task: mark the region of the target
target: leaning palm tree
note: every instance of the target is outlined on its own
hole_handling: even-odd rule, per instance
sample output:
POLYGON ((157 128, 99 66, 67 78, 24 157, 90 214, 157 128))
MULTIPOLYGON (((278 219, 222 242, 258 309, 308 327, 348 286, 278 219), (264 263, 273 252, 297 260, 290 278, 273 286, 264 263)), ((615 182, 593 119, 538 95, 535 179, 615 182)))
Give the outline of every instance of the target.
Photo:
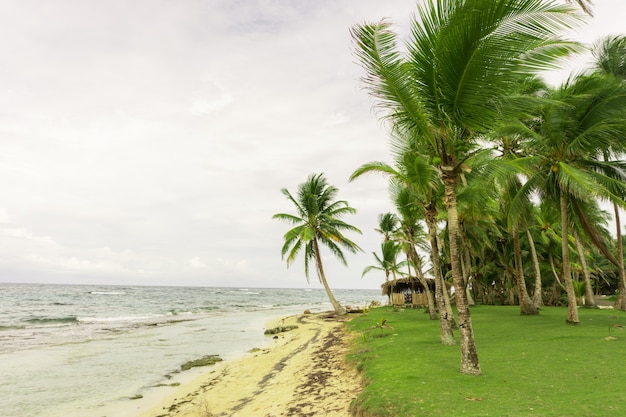
MULTIPOLYGON (((593 53, 595 58, 595 65, 597 70, 606 74, 614 76, 626 83, 626 35, 605 37, 594 45, 593 53)), ((615 308, 626 311, 626 270, 623 259, 623 250, 620 212, 617 205, 613 203, 613 208, 616 226, 618 271, 619 287, 618 297, 615 304, 615 308)), ((623 138, 617 138, 613 147, 616 154, 623 154, 626 150, 626 144, 623 138)), ((608 155, 604 158, 609 159, 608 155)))
MULTIPOLYGON (((369 173, 379 173, 389 177, 389 182, 395 186, 400 184, 412 190, 411 195, 414 199, 412 203, 413 207, 421 210, 428 229, 430 244, 430 255, 436 290, 436 299, 440 317, 441 343, 445 345, 455 344, 453 329, 456 325, 447 288, 443 277, 439 255, 437 223, 438 219, 437 204, 438 200, 436 197, 439 193, 441 188, 435 171, 432 165, 428 163, 428 159, 410 146, 420 145, 411 141, 405 141, 398 137, 394 137, 394 150, 397 164, 393 167, 383 162, 377 161, 367 163, 358 168, 350 177, 350 181, 369 173)), ((395 225, 400 221, 395 214, 395 225)))
POLYGON ((421 226, 422 214, 416 203, 416 198, 414 190, 402 183, 392 183, 391 192, 397 210, 400 216, 400 227, 396 237, 401 244, 406 254, 409 268, 409 275, 411 275, 410 269, 412 266, 416 277, 424 289, 427 299, 429 316, 431 320, 437 319, 435 303, 435 299, 424 274, 422 260, 419 255, 416 248, 419 247, 426 250, 426 234, 421 226))
POLYGON ((477 147, 479 138, 503 119, 503 104, 516 88, 521 78, 532 72, 553 68, 556 59, 569 53, 574 45, 557 38, 566 29, 572 28, 579 19, 571 7, 541 0, 428 0, 420 5, 411 23, 411 34, 406 46, 407 58, 400 53, 396 36, 387 22, 359 25, 352 29, 357 57, 366 71, 365 85, 395 129, 424 144, 445 188, 443 199, 448 217, 449 250, 458 312, 461 354, 461 372, 465 374, 480 374, 480 367, 463 280, 459 252, 460 233, 456 196, 460 173, 466 168, 466 160, 477 147))
POLYGON ((337 315, 344 315, 346 311, 335 298, 328 284, 324 271, 321 255, 320 245, 324 245, 345 265, 347 264, 341 246, 354 254, 361 250, 358 245, 343 235, 344 230, 361 233, 359 229, 339 219, 343 216, 356 213, 355 209, 349 206, 347 202, 342 200, 335 201, 338 189, 328 184, 323 174, 313 174, 308 177, 307 181, 298 186, 298 192, 295 198, 287 189, 280 190, 296 207, 297 215, 281 213, 275 214, 273 218, 297 225, 288 231, 284 236, 285 241, 281 251, 283 259, 286 257, 288 267, 295 260, 300 250, 304 248, 305 276, 309 279, 309 268, 310 260, 314 261, 318 277, 324 288, 337 315))
POLYGON ((362 277, 373 270, 383 271, 385 274, 385 279, 388 283, 390 275, 393 276, 394 282, 397 278, 397 274, 401 273, 401 269, 406 265, 406 260, 398 262, 398 256, 402 250, 400 243, 393 240, 389 240, 381 243, 381 257, 376 252, 372 252, 376 261, 376 265, 366 266, 362 273, 362 277))
POLYGON ((534 157, 520 158, 519 162, 528 163, 527 181, 518 194, 517 200, 526 201, 530 192, 537 192, 545 199, 555 198, 561 217, 562 277, 566 287, 568 302, 568 324, 579 324, 575 293, 571 277, 569 236, 576 218, 588 236, 608 258, 617 264, 601 240, 597 229, 585 211, 585 205, 599 199, 610 201, 622 207, 626 206, 623 198, 626 193, 626 161, 604 161, 600 160, 607 145, 626 133, 626 90, 613 78, 595 74, 590 76, 579 76, 573 78, 557 89, 545 91, 544 96, 550 100, 533 122, 533 136, 528 144, 534 157))

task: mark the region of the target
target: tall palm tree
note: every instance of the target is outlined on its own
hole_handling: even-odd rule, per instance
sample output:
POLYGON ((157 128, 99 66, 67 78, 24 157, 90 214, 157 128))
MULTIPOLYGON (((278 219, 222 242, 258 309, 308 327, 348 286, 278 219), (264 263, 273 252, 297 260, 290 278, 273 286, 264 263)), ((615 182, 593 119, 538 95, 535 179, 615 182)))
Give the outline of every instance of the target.
POLYGON ((401 183, 392 184, 392 196, 400 217, 400 227, 396 237, 403 247, 407 256, 408 266, 413 267, 416 277, 422 286, 427 297, 429 316, 431 320, 437 319, 435 303, 434 298, 424 274, 422 260, 417 252, 416 247, 425 247, 425 234, 421 226, 420 222, 423 212, 416 203, 417 197, 413 189, 401 183))
POLYGON ((397 130, 424 143, 427 148, 445 189, 443 200, 447 211, 450 254, 458 315, 461 353, 461 372, 465 374, 480 374, 480 367, 462 275, 459 251, 459 226, 456 195, 459 175, 465 167, 465 160, 478 146, 477 140, 502 119, 503 102, 515 88, 521 77, 531 72, 551 68, 557 58, 570 52, 573 45, 559 40, 558 35, 578 21, 570 7, 540 0, 428 0, 420 5, 411 23, 411 35, 407 45, 408 56, 404 58, 399 51, 397 37, 387 22, 359 25, 352 29, 357 56, 366 72, 364 84, 397 130))
MULTIPOLYGON (((607 37, 597 43, 593 50, 597 70, 616 77, 626 83, 626 35, 617 36, 607 37)), ((620 212, 617 204, 613 204, 616 227, 618 271, 619 287, 618 299, 616 301, 615 308, 626 311, 626 270, 623 259, 624 255, 623 249, 620 212)), ((626 152, 626 142, 621 138, 614 142, 615 148, 615 153, 622 153, 626 152)))
POLYGON ((534 315, 539 314, 538 306, 533 301, 530 297, 527 291, 526 284, 522 262, 522 255, 520 235, 521 231, 528 231, 528 220, 532 211, 533 206, 530 199, 517 204, 523 208, 516 211, 511 210, 511 202, 515 199, 522 184, 518 175, 520 172, 508 161, 513 161, 518 157, 514 154, 504 154, 501 159, 496 160, 490 165, 497 165, 497 174, 495 179, 493 180, 487 176, 487 180, 495 184, 495 188, 500 196, 500 204, 502 213, 502 217, 506 219, 506 229, 513 242, 514 264, 514 275, 516 280, 520 311, 521 315, 534 315))
POLYGON ((588 76, 576 76, 557 89, 544 91, 544 98, 550 99, 533 123, 533 135, 529 145, 534 156, 517 159, 525 163, 530 162, 527 181, 519 192, 519 201, 526 201, 530 192, 536 191, 547 200, 556 196, 561 217, 562 272, 568 298, 568 323, 579 324, 574 290, 571 276, 569 239, 570 231, 576 217, 590 238, 610 256, 598 236, 597 230, 585 215, 584 206, 589 200, 604 199, 625 207, 623 198, 626 187, 626 161, 603 161, 599 159, 607 145, 614 141, 615 136, 626 133, 626 91, 612 78, 596 74, 588 76))
POLYGON ((428 163, 428 159, 412 148, 416 143, 393 136, 396 162, 396 168, 379 161, 367 163, 356 169, 349 179, 351 181, 365 174, 374 172, 389 176, 390 184, 400 184, 412 190, 411 195, 415 200, 411 205, 416 209, 421 210, 428 229, 430 245, 430 254, 435 282, 436 299, 439 311, 441 333, 441 343, 445 345, 451 345, 456 343, 452 329, 456 326, 447 288, 444 281, 439 254, 437 223, 438 222, 437 195, 439 194, 440 184, 433 166, 428 163))
POLYGON ((359 229, 341 220, 344 215, 357 213, 355 209, 349 206, 347 201, 339 200, 335 201, 339 189, 328 184, 323 174, 311 174, 306 181, 298 186, 298 191, 295 198, 287 189, 281 189, 282 194, 296 206, 297 215, 282 213, 275 214, 272 218, 284 221, 296 226, 288 231, 284 236, 285 241, 281 251, 283 259, 286 259, 288 267, 295 260, 300 250, 304 248, 304 254, 305 274, 308 281, 310 260, 314 261, 318 277, 324 288, 337 315, 344 315, 346 311, 335 298, 328 284, 324 271, 321 255, 320 245, 325 245, 345 266, 347 262, 342 251, 342 247, 353 253, 361 250, 358 245, 343 235, 342 231, 351 231, 361 234, 359 229))

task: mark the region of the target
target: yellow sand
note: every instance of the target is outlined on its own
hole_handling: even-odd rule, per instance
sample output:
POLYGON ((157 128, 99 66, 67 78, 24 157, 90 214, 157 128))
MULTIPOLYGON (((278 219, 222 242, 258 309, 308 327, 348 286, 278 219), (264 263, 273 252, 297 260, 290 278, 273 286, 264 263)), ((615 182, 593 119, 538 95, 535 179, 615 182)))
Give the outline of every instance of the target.
POLYGON ((295 324, 299 328, 280 334, 270 347, 248 355, 238 360, 221 364, 191 383, 181 387, 176 393, 164 399, 160 404, 139 417, 215 417, 219 416, 240 417, 319 416, 348 417, 350 404, 360 391, 360 380, 355 370, 345 367, 344 358, 347 348, 347 339, 341 322, 322 314, 293 316, 268 324, 267 328, 295 324))

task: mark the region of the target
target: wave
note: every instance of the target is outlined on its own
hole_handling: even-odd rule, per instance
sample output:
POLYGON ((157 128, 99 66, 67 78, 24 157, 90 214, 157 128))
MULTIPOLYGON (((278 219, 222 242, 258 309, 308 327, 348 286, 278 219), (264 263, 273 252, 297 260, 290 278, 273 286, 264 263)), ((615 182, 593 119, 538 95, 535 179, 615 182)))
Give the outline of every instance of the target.
POLYGON ((26 328, 25 326, 21 325, 0 325, 0 331, 17 330, 22 330, 26 328))
POLYGON ((24 320, 26 322, 30 324, 72 324, 80 322, 76 316, 67 316, 65 317, 37 317, 24 320))
POLYGON ((125 292, 117 291, 90 291, 89 293, 93 295, 126 295, 126 293, 125 292))
POLYGON ((78 319, 79 322, 86 323, 98 323, 121 322, 135 322, 147 320, 152 320, 162 318, 166 316, 166 314, 152 314, 150 315, 124 316, 106 317, 85 317, 78 319))

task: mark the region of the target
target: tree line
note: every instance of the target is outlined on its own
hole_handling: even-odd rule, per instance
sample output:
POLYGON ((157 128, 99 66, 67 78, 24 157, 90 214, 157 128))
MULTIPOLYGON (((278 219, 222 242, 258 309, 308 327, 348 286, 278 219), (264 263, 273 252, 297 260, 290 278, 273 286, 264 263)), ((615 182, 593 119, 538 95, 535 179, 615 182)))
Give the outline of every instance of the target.
MULTIPOLYGON (((374 256, 377 264, 365 270, 382 269, 387 279, 406 272, 423 281, 429 270, 435 281, 436 294, 428 297, 430 318, 440 320, 442 344, 456 344, 453 328, 459 331, 462 374, 481 374, 471 321, 470 306, 475 300, 482 303, 519 304, 521 314, 538 314, 541 305, 567 304, 567 323, 580 324, 577 307, 583 298, 586 306, 594 307, 594 292, 618 288, 616 307, 626 311, 626 285, 620 212, 626 205, 626 36, 615 36, 599 41, 593 48, 595 68, 572 75, 558 87, 548 86, 540 76, 542 72, 558 68, 569 55, 584 51, 586 46, 562 38, 565 31, 577 27, 591 10, 589 2, 577 2, 579 7, 547 0, 428 0, 418 5, 407 39, 401 42, 388 21, 361 24, 351 28, 355 55, 365 72, 361 82, 389 127, 393 165, 378 160, 362 165, 351 175, 351 181, 367 173, 379 173, 389 177, 390 193, 397 212, 380 215, 381 253, 374 256), (452 316, 447 282, 453 286, 457 317, 452 316), (607 225, 612 217, 615 222, 615 239, 607 225), (607 212, 600 202, 610 205, 607 212)), ((323 190, 337 191, 319 175, 313 175, 299 188, 298 198, 282 190, 298 209, 300 216, 275 215, 297 225, 286 234, 283 254, 290 263, 304 246, 306 269, 313 259, 320 280, 325 281, 318 245, 320 240, 345 262, 340 246, 354 252, 361 249, 340 232, 359 230, 337 218, 354 210, 344 201, 334 202, 320 196, 323 190), (322 187, 313 192, 312 183, 322 187)))

